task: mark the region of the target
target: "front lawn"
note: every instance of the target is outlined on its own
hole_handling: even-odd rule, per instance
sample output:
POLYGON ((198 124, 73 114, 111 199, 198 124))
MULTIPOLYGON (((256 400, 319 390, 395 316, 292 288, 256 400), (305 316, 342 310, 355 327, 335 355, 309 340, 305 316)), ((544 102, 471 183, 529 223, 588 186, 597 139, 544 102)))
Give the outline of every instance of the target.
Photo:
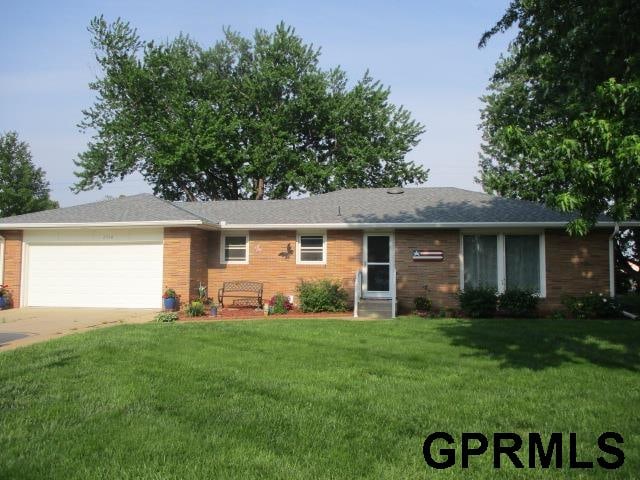
MULTIPOLYGON (((281 478, 285 479, 414 478, 541 478, 541 470, 492 469, 492 454, 471 458, 469 470, 461 470, 459 458, 452 469, 437 471, 425 466, 421 444, 430 432, 447 431, 459 439, 461 432, 519 432, 526 441, 526 433, 565 432, 564 465, 568 466, 568 432, 578 433, 578 460, 594 460, 601 455, 595 440, 605 430, 623 434, 626 460, 622 469, 607 471, 600 469, 548 471, 544 477, 637 478, 640 467, 640 323, 628 321, 444 320, 405 318, 392 321, 295 320, 186 324, 157 324, 120 326, 65 338, 0 354, 0 478, 131 479, 281 478)), ((527 452, 520 456, 527 465, 527 452)))

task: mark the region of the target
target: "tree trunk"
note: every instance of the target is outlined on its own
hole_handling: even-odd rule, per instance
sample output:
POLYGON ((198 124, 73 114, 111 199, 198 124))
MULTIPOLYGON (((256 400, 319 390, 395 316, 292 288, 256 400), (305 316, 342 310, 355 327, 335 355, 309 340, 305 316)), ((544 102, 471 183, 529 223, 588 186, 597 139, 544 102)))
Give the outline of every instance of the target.
POLYGON ((258 200, 262 200, 264 197, 264 178, 259 178, 256 183, 255 192, 255 199, 258 200))
POLYGON ((194 193, 187 187, 186 183, 179 181, 178 184, 181 188, 183 191, 188 202, 193 202, 197 201, 197 199, 194 193))

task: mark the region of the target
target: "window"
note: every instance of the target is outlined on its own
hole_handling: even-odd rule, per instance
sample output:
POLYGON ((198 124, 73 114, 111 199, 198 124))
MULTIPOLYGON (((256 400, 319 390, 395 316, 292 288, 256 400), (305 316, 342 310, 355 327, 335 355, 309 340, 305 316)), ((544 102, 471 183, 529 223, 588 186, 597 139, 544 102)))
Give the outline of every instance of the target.
POLYGON ((248 263, 248 234, 229 233, 222 236, 221 245, 221 264, 233 263, 244 264, 248 263))
POLYGON ((539 249, 540 245, 539 236, 535 235, 505 235, 505 259, 506 281, 506 289, 523 289, 538 292, 540 291, 540 256, 539 249))
POLYGON ((324 264, 326 261, 326 235, 323 233, 308 234, 298 234, 297 245, 297 264, 324 264))
POLYGON ((478 288, 483 287, 498 289, 497 236, 493 235, 464 235, 463 240, 464 270, 464 288, 478 288))
POLYGON ((536 234, 502 234, 486 235, 479 234, 475 235, 462 235, 462 241, 461 288, 473 288, 484 287, 493 288, 500 292, 509 289, 523 289, 535 292, 541 296, 545 296, 544 247, 544 235, 536 234))

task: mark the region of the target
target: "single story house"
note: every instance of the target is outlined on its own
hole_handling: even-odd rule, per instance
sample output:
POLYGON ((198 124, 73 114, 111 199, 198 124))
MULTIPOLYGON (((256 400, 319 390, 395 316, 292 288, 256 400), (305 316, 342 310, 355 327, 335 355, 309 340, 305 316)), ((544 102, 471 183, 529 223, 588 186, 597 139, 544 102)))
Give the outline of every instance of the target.
POLYGON ((224 281, 263 281, 265 299, 278 292, 296 297, 296 285, 302 280, 330 278, 341 282, 360 311, 377 311, 390 315, 413 308, 414 297, 427 295, 438 308, 457 307, 456 293, 467 286, 490 285, 501 291, 514 286, 535 290, 542 298, 542 309, 558 308, 563 295, 600 292, 613 295, 613 244, 614 222, 604 217, 586 237, 570 237, 564 229, 571 216, 528 201, 508 199, 456 188, 379 188, 343 190, 299 199, 254 201, 171 202, 144 194, 0 219, 0 271, 14 298, 14 306, 161 308, 162 290, 173 287, 184 301, 196 297, 199 284, 205 285, 213 297, 224 281))

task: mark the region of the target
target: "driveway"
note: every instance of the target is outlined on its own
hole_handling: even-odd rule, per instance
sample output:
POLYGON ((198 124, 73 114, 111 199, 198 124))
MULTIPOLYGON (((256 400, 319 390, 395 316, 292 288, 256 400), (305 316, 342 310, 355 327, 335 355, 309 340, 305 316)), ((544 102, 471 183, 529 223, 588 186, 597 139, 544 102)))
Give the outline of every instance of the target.
POLYGON ((152 320, 157 311, 147 309, 115 309, 81 308, 42 308, 31 307, 27 308, 4 310, 0 311, 0 351, 11 349, 65 335, 124 323, 143 323, 152 320))

